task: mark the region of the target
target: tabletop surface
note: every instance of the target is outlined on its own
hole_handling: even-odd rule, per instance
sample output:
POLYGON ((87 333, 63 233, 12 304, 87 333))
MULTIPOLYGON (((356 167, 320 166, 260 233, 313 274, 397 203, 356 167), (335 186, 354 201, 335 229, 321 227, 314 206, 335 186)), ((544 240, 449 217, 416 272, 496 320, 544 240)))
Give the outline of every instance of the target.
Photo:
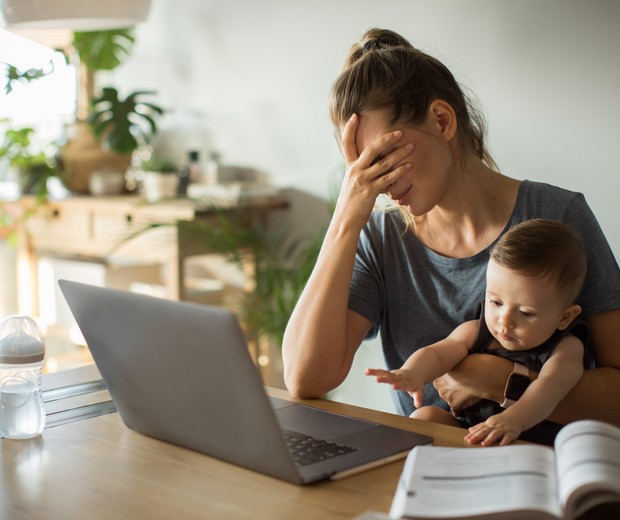
MULTIPOLYGON (((50 421, 59 425, 46 428, 40 437, 29 440, 0 440, 1 459, 0 484, 0 517, 12 520, 61 519, 242 519, 351 519, 369 510, 386 513, 389 509, 403 464, 401 460, 335 481, 322 482, 306 486, 296 486, 135 432, 125 427, 119 415, 104 407, 99 415, 91 418, 59 420, 61 410, 68 408, 78 410, 109 401, 109 395, 96 384, 100 377, 93 365, 44 377, 44 388, 53 401, 46 404, 50 421), (61 395, 66 387, 81 389, 82 395, 61 395)), ((268 394, 340 413, 382 423, 433 436, 435 445, 466 446, 461 429, 419 421, 387 413, 326 400, 296 400, 285 391, 268 388, 268 394)))

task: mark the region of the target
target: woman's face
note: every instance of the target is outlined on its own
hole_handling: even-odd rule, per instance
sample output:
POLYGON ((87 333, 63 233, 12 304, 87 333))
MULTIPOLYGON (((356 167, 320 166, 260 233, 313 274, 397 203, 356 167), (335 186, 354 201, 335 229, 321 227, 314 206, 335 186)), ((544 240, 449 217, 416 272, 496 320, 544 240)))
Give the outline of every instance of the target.
MULTIPOLYGON (((397 164, 399 165, 411 162, 412 166, 408 172, 386 190, 386 194, 399 205, 407 208, 410 213, 415 216, 426 214, 441 202, 449 183, 452 160, 452 151, 442 135, 440 126, 434 123, 433 117, 429 117, 420 125, 413 127, 400 124, 390 125, 386 109, 361 112, 355 141, 359 154, 372 142, 380 136, 395 130, 402 130, 403 136, 393 147, 402 146, 410 142, 414 145, 412 151, 397 164)), ((378 159, 390 153, 393 148, 385 151, 378 159)))

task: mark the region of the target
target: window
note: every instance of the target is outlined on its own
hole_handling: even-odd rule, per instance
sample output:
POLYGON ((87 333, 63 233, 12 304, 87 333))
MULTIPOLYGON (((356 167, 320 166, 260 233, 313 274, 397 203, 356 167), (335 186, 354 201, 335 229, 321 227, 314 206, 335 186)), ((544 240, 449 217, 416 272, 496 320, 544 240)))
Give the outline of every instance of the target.
MULTIPOLYGON (((76 102, 76 88, 77 84, 75 67, 67 63, 63 53, 14 34, 8 31, 0 30, 0 59, 2 70, 2 91, 0 95, 0 119, 8 119, 11 128, 32 127, 36 129, 34 146, 42 147, 51 142, 59 142, 63 140, 65 124, 74 121, 76 102), (7 94, 5 89, 8 84, 7 65, 11 65, 23 72, 29 69, 42 69, 49 73, 44 77, 27 82, 14 80, 11 84, 12 91, 7 94)), ((5 164, 0 166, 0 179, 5 180, 9 168, 5 164)))

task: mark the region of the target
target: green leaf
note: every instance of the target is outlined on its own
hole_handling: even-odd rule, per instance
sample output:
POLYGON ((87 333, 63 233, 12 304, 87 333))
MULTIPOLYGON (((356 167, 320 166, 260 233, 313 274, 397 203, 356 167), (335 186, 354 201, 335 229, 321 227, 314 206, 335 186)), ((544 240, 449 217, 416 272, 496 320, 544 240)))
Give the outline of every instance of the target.
POLYGON ((119 66, 131 52, 135 43, 134 31, 133 28, 102 31, 74 32, 73 45, 77 52, 80 60, 89 70, 111 70, 119 66))
POLYGON ((92 103, 93 110, 89 117, 89 123, 95 137, 105 146, 115 152, 123 154, 132 152, 142 142, 148 142, 151 136, 155 134, 157 130, 156 122, 153 116, 163 114, 164 110, 159 106, 141 99, 144 96, 154 95, 155 91, 139 91, 129 94, 126 98, 122 99, 115 88, 105 87, 100 96, 95 98, 92 103))
POLYGON ((5 86, 4 87, 5 94, 9 94, 13 89, 13 84, 17 82, 28 83, 32 81, 46 76, 54 72, 54 65, 52 60, 49 61, 49 69, 47 70, 43 68, 31 68, 25 71, 22 71, 16 67, 7 63, 3 62, 5 66, 6 72, 5 86))

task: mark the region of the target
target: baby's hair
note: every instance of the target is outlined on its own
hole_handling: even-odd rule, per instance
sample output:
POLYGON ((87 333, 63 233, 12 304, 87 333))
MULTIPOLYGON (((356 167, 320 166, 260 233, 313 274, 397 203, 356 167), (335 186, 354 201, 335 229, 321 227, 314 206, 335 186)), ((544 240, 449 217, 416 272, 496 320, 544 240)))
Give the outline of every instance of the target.
POLYGON ((586 253, 580 237, 572 228, 562 222, 540 219, 533 219, 519 223, 508 230, 492 247, 490 253, 491 259, 501 266, 529 277, 550 277, 560 294, 566 297, 567 303, 574 303, 582 289, 587 269, 586 253))

